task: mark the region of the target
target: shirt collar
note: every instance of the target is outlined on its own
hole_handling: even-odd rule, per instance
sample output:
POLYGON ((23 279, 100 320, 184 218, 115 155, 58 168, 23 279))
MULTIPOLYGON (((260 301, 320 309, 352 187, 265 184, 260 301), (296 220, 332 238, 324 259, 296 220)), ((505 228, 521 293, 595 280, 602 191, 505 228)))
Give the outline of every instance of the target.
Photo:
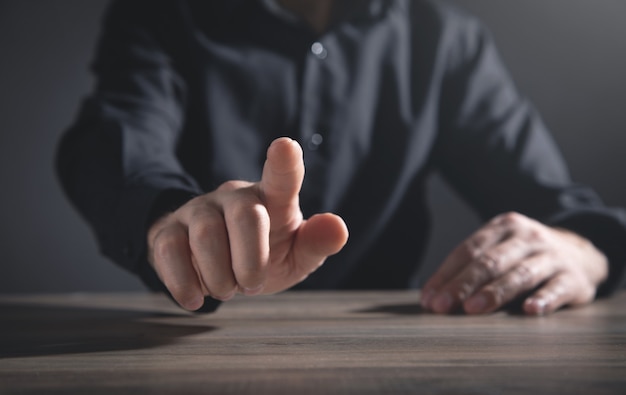
MULTIPOLYGON (((389 9, 393 4, 398 2, 398 0, 338 0, 343 2, 345 7, 353 7, 354 10, 351 16, 351 19, 362 20, 371 20, 378 19, 384 16, 389 9)), ((299 22, 300 18, 279 5, 277 0, 259 0, 268 11, 274 15, 284 20, 294 23, 299 22)))

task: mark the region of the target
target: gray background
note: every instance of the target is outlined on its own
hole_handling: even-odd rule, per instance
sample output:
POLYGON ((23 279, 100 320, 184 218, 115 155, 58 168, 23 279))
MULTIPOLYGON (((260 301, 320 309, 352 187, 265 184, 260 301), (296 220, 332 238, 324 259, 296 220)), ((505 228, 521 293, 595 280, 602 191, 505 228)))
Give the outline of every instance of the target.
MULTIPOLYGON (((89 91, 92 81, 87 69, 99 28, 99 21, 106 2, 101 0, 0 0, 0 180, 2 187, 0 198, 0 253, 2 269, 0 273, 0 293, 123 290, 143 289, 137 280, 100 256, 89 229, 63 197, 52 169, 53 154, 58 137, 74 118, 80 99, 89 91)), ((626 163, 626 81, 624 74, 626 67, 626 2, 622 0, 456 0, 481 18, 493 32, 503 55, 521 91, 535 102, 559 142, 576 180, 593 185, 610 205, 626 205, 626 185, 622 176, 626 163)), ((431 181, 431 200, 435 214, 436 226, 424 273, 431 271, 451 247, 470 233, 478 224, 475 218, 437 177, 431 181)))

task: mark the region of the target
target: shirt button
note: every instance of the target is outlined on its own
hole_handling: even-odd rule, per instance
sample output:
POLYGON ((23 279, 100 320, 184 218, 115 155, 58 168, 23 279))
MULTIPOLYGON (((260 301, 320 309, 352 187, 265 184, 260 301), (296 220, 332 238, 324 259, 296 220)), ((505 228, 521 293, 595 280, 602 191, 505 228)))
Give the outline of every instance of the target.
POLYGON ((314 133, 310 138, 307 144, 307 147, 311 150, 317 150, 319 147, 323 142, 323 136, 318 133, 314 133))
POLYGON ((311 46, 311 51, 316 57, 320 59, 324 59, 326 58, 328 54, 326 48, 319 42, 314 42, 311 46))

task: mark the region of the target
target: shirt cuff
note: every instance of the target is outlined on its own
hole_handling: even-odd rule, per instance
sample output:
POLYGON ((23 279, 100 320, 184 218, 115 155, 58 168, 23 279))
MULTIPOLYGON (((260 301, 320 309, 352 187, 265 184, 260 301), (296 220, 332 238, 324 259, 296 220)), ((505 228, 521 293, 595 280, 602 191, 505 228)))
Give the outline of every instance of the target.
POLYGON ((607 209, 579 209, 575 212, 559 215, 547 221, 547 225, 565 228, 586 238, 607 257, 609 265, 609 273, 606 281, 599 285, 596 295, 598 297, 609 296, 623 285, 626 263, 626 214, 623 210, 605 208, 607 209))
MULTIPOLYGON (((139 276, 146 286, 152 290, 165 293, 173 300, 169 292, 147 260, 147 231, 154 221, 169 212, 175 211, 179 207, 201 193, 197 191, 182 189, 163 189, 147 186, 128 187, 124 192, 115 215, 115 237, 108 240, 103 240, 102 247, 105 254, 132 272, 139 276)), ((206 296, 204 305, 197 312, 203 313, 215 311, 221 302, 206 296)))

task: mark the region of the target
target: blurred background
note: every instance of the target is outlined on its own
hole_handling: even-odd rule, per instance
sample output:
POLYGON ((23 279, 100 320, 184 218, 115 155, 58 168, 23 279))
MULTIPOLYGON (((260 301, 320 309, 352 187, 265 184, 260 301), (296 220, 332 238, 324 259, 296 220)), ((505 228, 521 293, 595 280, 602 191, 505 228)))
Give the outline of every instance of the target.
MULTIPOLYGON (((73 120, 82 97, 89 92, 92 82, 88 69, 106 0, 0 0, 0 186, 0 254, 2 269, 0 273, 0 293, 37 292, 124 291, 144 289, 139 281, 99 255, 91 231, 65 199, 56 180, 52 166, 55 147, 60 135, 73 120)), ((620 0, 454 0, 481 18, 494 34, 502 54, 521 92, 533 101, 552 130, 577 181, 592 185, 611 206, 626 206, 626 77, 626 1, 620 0)), ((434 233, 422 275, 430 273, 452 247, 479 225, 476 218, 437 177, 432 177, 430 198, 435 215, 434 233)))

